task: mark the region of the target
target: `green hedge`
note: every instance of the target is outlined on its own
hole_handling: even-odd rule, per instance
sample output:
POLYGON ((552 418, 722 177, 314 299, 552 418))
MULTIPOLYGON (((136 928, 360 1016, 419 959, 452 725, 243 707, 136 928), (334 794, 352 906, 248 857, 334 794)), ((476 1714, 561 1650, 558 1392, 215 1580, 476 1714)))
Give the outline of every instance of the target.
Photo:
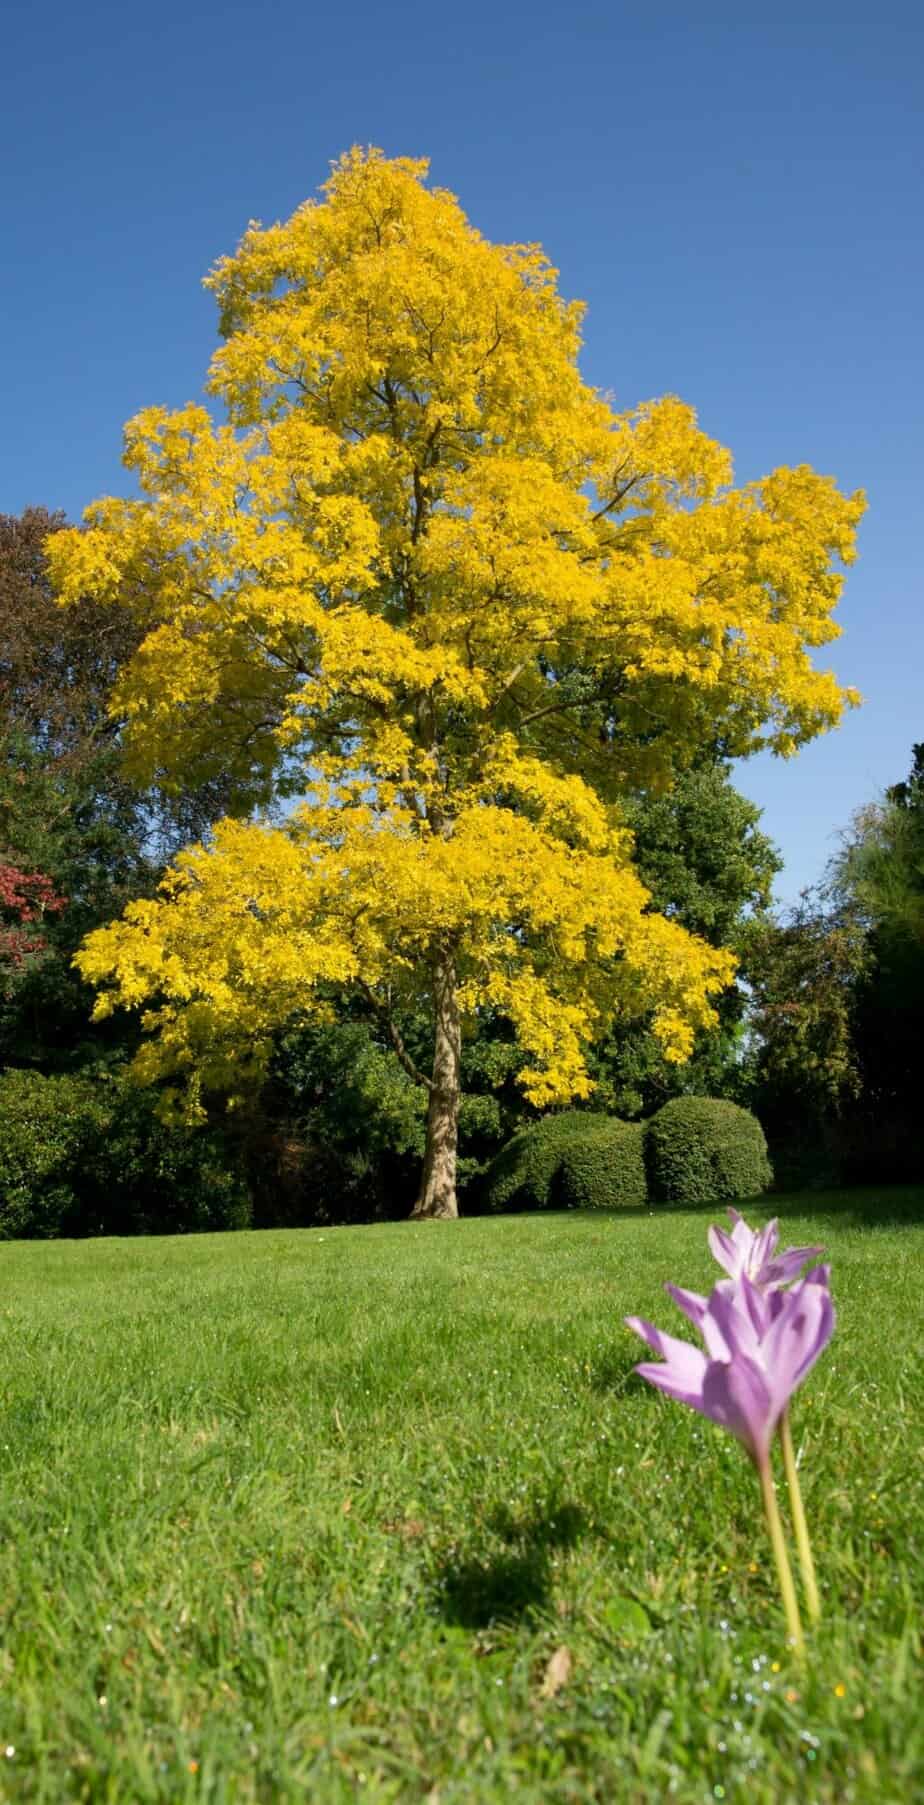
POLYGON ((79 1214, 78 1186, 95 1147, 102 1144, 108 1124, 108 1113, 93 1093, 93 1087, 69 1077, 46 1078, 28 1071, 8 1070, 0 1074, 0 1238, 49 1238, 71 1229, 79 1214))
POLYGON ((567 1111, 545 1117, 515 1135, 492 1160, 486 1171, 483 1190, 484 1207, 491 1213, 537 1210, 561 1207, 558 1192, 558 1178, 564 1150, 575 1138, 586 1134, 589 1125, 606 1119, 578 1111, 567 1111))
POLYGON ((610 1210, 643 1207, 648 1199, 644 1150, 644 1129, 642 1123, 627 1123, 615 1118, 588 1118, 593 1123, 582 1136, 574 1137, 563 1150, 558 1186, 562 1207, 610 1210))
POLYGON ((251 1219, 250 1197, 226 1138, 212 1130, 167 1130, 155 1115, 156 1093, 132 1086, 121 1073, 47 1077, 30 1071, 10 1069, 0 1073, 0 1239, 110 1234, 167 1233, 246 1227, 251 1219))
POLYGON ((658 1202, 693 1203, 743 1199, 762 1193, 773 1179, 763 1131, 755 1116, 729 1101, 685 1096, 668 1102, 646 1123, 645 1150, 650 1196, 658 1202))
POLYGON ((546 1117, 512 1137, 487 1168, 483 1196, 484 1207, 491 1213, 568 1208, 625 1208, 643 1205, 647 1199, 643 1127, 600 1114, 570 1110, 546 1117))

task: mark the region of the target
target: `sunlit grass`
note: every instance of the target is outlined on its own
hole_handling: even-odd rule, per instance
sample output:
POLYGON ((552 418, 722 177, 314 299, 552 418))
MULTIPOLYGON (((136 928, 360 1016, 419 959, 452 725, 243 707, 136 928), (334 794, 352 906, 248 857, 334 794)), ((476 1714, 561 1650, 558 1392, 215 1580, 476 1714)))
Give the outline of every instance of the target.
POLYGON ((15 1800, 159 1801, 562 1800, 908 1801, 922 1784, 921 1642, 923 1192, 891 1192, 784 1199, 784 1240, 827 1244, 840 1316, 837 1337, 793 1407, 825 1612, 804 1674, 790 1665, 753 1474, 738 1445, 631 1376, 640 1346, 620 1322, 629 1309, 670 1321, 665 1278, 703 1289, 711 1279, 703 1211, 618 1217, 556 1215, 356 1229, 2 1247, 0 1798, 15 1800), (542 1695, 548 1661, 565 1645, 571 1673, 554 1697, 542 1695))

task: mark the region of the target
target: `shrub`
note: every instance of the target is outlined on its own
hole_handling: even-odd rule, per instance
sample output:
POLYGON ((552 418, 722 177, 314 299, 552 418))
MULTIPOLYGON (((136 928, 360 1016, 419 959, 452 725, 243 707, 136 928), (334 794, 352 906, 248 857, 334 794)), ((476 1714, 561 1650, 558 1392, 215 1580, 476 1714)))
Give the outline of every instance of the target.
POLYGON ((121 1073, 47 1077, 23 1069, 0 1072, 0 1238, 43 1238, 62 1234, 83 1235, 176 1232, 244 1227, 250 1223, 250 1199, 225 1136, 213 1130, 184 1131, 166 1128, 155 1115, 157 1094, 129 1084, 121 1073))
POLYGON ((107 1135, 92 1148, 82 1195, 81 1234, 166 1234, 247 1228, 252 1217, 250 1194, 237 1151, 229 1137, 216 1127, 185 1129, 165 1126, 156 1114, 158 1092, 138 1087, 119 1074, 107 1084, 109 1116, 107 1135))
POLYGON ((79 1188, 85 1161, 93 1145, 104 1138, 108 1117, 95 1095, 93 1086, 70 1076, 47 1078, 29 1071, 9 1070, 0 1073, 0 1238, 48 1238, 67 1231, 79 1217, 79 1188))
POLYGON ((498 1153, 487 1168, 484 1183, 484 1207, 491 1213, 559 1208, 558 1179, 563 1153, 575 1138, 586 1134, 589 1125, 606 1119, 578 1111, 568 1111, 545 1117, 516 1134, 498 1153))
POLYGON ((729 1101, 686 1096, 666 1103, 645 1126, 645 1152, 651 1198, 661 1202, 692 1203, 742 1199, 759 1194, 767 1188, 773 1178, 763 1131, 755 1116, 729 1101))
POLYGON ((647 1200, 647 1184, 644 1154, 644 1129, 642 1123, 628 1123, 615 1118, 592 1118, 587 1118, 586 1132, 569 1140, 562 1153, 557 1191, 563 1207, 587 1209, 623 1209, 643 1206, 647 1200))

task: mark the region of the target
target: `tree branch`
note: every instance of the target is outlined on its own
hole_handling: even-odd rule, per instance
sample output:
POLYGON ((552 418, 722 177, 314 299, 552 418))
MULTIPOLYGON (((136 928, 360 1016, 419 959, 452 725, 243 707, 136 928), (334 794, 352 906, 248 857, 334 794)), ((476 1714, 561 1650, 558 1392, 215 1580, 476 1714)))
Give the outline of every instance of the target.
POLYGON ((361 987, 371 1006, 381 1021, 387 1032, 400 1063, 405 1071, 416 1084, 428 1090, 432 1089, 432 1080, 418 1068, 407 1049, 400 1031, 387 1008, 378 1000, 370 985, 361 980, 361 987))

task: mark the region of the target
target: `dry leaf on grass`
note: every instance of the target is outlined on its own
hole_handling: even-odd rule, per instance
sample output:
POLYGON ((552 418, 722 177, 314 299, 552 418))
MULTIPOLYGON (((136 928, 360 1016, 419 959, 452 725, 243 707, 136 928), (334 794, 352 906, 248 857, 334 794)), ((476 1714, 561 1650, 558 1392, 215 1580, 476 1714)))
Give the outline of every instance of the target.
POLYGON ((540 1696, 545 1699, 553 1699, 567 1683, 571 1675, 573 1662, 570 1650, 567 1646, 561 1645, 548 1660, 540 1690, 540 1696))
POLYGON ((416 1539, 425 1533, 426 1525, 418 1519, 412 1518, 385 1521, 382 1526, 387 1533, 396 1534, 406 1540, 416 1539))

